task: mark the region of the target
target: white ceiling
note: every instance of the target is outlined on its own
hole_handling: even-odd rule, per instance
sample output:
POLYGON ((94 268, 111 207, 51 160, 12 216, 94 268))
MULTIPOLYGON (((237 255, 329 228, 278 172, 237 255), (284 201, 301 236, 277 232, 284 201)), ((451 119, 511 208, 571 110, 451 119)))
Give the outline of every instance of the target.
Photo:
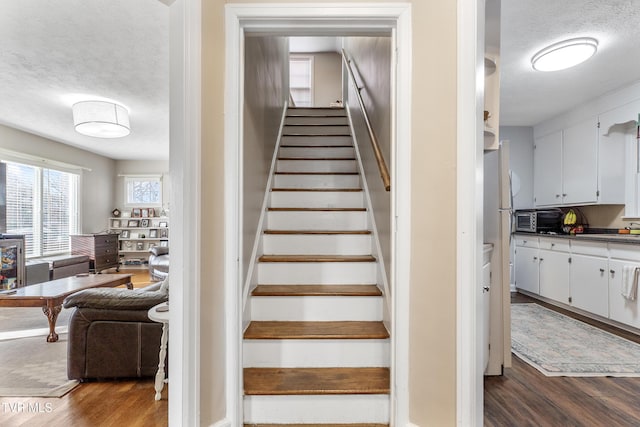
MULTIPOLYGON (((169 7, 171 0, 0 0, 0 123, 117 159, 167 159, 169 150, 169 7), (125 138, 104 140, 83 136, 73 130, 71 104, 85 98, 112 99, 130 108, 131 134, 125 138)), ((629 84, 640 79, 640 5, 637 0, 503 0, 501 7, 501 125, 533 126, 580 103, 629 84), (546 45, 567 38, 580 36, 596 37, 600 44, 598 53, 590 60, 572 69, 550 73, 535 72, 530 66, 530 57, 546 45)), ((335 38, 324 38, 316 49, 333 51, 338 44, 335 38)), ((489 0, 489 9, 496 6, 489 0)))
POLYGON ((640 1, 634 0, 503 0, 501 26, 501 77, 500 126, 534 125, 565 111, 578 104, 640 80, 640 1), (537 51, 560 40, 584 36, 596 38, 599 42, 598 52, 590 60, 571 69, 545 73, 533 70, 529 61, 537 51))
POLYGON ((0 123, 116 159, 167 159, 169 150, 169 7, 158 0, 0 0, 0 123), (101 139, 84 136, 74 131, 71 104, 85 99, 110 99, 121 103, 130 110, 131 135, 115 139, 101 139))

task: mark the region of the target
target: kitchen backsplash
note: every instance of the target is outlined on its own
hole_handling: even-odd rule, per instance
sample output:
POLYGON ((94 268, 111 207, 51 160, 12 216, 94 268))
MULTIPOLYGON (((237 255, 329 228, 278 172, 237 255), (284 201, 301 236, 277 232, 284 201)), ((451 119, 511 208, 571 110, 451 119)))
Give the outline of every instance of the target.
POLYGON ((589 227, 594 228, 621 228, 628 227, 630 222, 622 219, 624 214, 625 206, 623 205, 595 205, 591 206, 582 206, 578 208, 582 211, 586 217, 589 223, 589 227))

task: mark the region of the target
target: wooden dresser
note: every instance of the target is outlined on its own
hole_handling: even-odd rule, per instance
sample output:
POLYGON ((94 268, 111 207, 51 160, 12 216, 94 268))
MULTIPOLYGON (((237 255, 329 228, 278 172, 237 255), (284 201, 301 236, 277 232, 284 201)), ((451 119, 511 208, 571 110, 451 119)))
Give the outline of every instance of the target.
POLYGON ((116 267, 116 271, 119 271, 118 234, 84 234, 82 235, 71 235, 71 250, 73 255, 87 255, 90 259, 90 268, 95 274, 109 268, 116 267))

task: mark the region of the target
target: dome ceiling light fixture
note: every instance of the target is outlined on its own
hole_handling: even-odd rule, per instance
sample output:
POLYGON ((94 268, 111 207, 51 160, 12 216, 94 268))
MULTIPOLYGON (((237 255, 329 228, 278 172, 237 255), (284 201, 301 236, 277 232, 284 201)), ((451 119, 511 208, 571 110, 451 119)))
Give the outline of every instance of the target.
POLYGON ((123 106, 113 102, 107 101, 88 100, 75 103, 72 107, 75 130, 79 133, 88 136, 100 138, 117 138, 126 136, 130 134, 130 126, 128 110, 123 106))
POLYGON ((541 50, 534 55, 531 60, 532 65, 535 70, 547 72, 561 70, 569 68, 579 64, 590 58, 597 52, 598 42, 595 38, 583 37, 585 38, 576 38, 563 41, 553 44, 541 50))

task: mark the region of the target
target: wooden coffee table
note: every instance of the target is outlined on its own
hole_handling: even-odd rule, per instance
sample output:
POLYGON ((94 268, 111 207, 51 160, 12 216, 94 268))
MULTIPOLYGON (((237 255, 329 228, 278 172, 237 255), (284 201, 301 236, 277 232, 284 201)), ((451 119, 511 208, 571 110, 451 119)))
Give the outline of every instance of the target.
POLYGON ((128 289, 132 289, 131 274, 90 274, 63 278, 19 288, 12 293, 0 294, 0 307, 41 307, 48 320, 50 332, 47 338, 47 342, 58 342, 58 335, 55 331, 56 320, 62 308, 62 303, 66 297, 76 292, 86 289, 104 287, 116 287, 122 285, 126 285, 128 289))

